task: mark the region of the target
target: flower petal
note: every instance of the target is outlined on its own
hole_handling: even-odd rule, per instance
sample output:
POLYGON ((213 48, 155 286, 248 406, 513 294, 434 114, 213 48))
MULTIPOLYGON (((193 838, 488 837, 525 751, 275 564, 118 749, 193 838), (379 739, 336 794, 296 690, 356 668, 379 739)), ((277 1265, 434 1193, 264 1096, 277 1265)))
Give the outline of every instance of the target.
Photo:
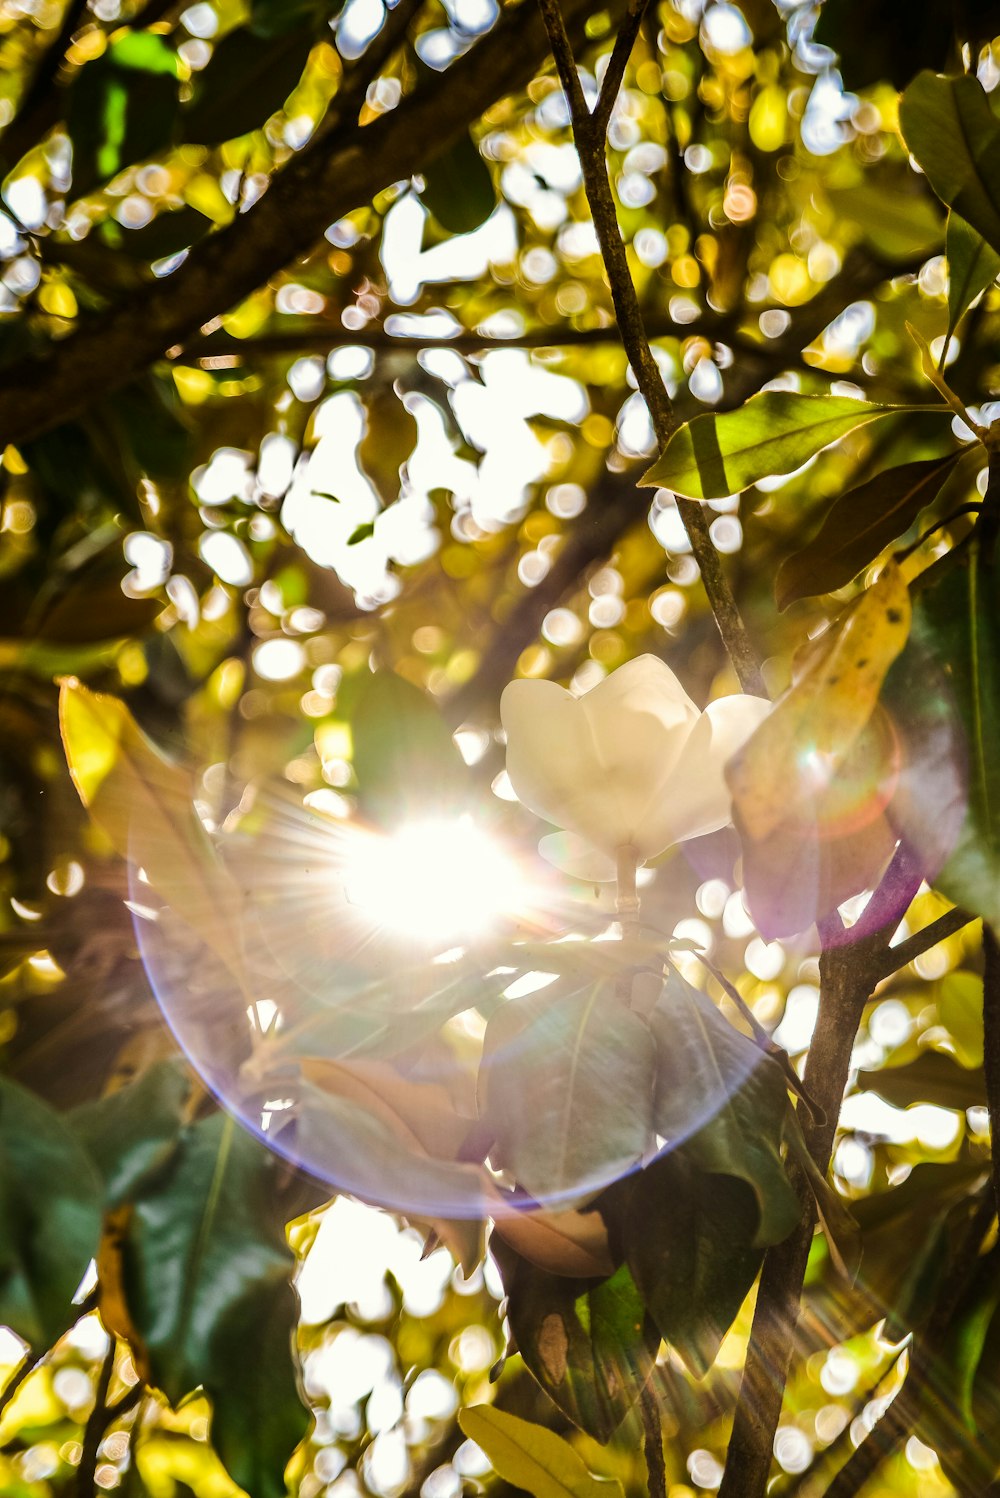
POLYGON ((559 826, 576 827, 580 803, 585 803, 602 777, 578 700, 563 688, 547 680, 517 680, 508 685, 501 696, 501 720, 507 736, 506 769, 518 801, 535 814, 559 826))
POLYGON ((659 802, 651 811, 640 848, 647 857, 654 857, 670 845, 715 831, 732 821, 731 795, 724 777, 724 764, 739 750, 769 713, 772 705, 767 699, 737 694, 719 699, 709 705, 684 744, 683 751, 663 789, 659 802))
POLYGON ((613 882, 617 876, 616 860, 584 839, 572 833, 558 832, 543 837, 538 844, 539 852, 549 863, 575 879, 588 883, 613 882))
MULTIPOLYGON (((668 780, 699 717, 698 710, 668 666, 657 657, 647 654, 624 664, 579 700, 592 736, 595 754, 601 770, 599 793, 606 807, 605 818, 618 829, 615 845, 601 844, 609 851, 625 842, 643 848, 643 833, 651 811, 659 799, 659 788, 668 780)), ((577 831, 587 830, 577 822, 577 831)))

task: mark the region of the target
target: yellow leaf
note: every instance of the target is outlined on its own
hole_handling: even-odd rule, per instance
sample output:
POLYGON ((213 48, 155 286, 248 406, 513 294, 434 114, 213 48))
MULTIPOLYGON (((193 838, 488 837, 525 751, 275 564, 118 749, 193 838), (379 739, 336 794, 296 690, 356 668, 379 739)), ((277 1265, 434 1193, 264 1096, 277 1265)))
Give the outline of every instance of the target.
POLYGON ((761 840, 791 818, 803 804, 811 802, 828 788, 872 717, 887 670, 904 647, 910 628, 911 610, 908 590, 897 563, 890 561, 879 577, 810 648, 798 666, 794 683, 737 755, 729 763, 725 772, 742 828, 753 840, 761 840))
POLYGON ((96 1261, 98 1284, 98 1310, 105 1329, 128 1344, 137 1371, 143 1380, 149 1380, 148 1360, 144 1343, 131 1318, 124 1287, 123 1249, 133 1209, 129 1203, 108 1213, 105 1220, 96 1261))
POLYGON ((618 1480, 600 1479, 590 1472, 572 1445, 550 1430, 487 1405, 478 1405, 459 1411, 459 1423, 465 1435, 479 1445, 500 1477, 539 1498, 622 1498, 622 1489, 618 1480))
POLYGON ((193 786, 184 770, 166 760, 140 730, 123 702, 109 695, 92 692, 74 677, 61 681, 59 710, 62 739, 70 774, 86 808, 117 853, 142 869, 150 886, 238 976, 241 970, 240 895, 237 886, 219 860, 193 805, 193 786))

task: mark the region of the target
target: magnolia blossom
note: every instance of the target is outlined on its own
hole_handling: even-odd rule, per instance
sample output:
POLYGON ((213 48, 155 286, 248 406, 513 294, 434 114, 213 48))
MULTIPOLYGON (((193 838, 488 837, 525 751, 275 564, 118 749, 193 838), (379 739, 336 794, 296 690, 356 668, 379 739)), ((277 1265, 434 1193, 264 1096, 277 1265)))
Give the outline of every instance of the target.
POLYGON ((730 796, 723 774, 725 762, 743 745, 770 710, 768 700, 742 695, 722 697, 700 713, 668 666, 658 658, 647 654, 623 665, 579 698, 549 680, 518 680, 507 685, 501 700, 501 718, 507 737, 507 773, 520 803, 566 832, 541 839, 542 855, 571 875, 588 880, 613 880, 618 849, 631 845, 641 863, 653 859, 674 844, 718 830, 731 820, 730 796))

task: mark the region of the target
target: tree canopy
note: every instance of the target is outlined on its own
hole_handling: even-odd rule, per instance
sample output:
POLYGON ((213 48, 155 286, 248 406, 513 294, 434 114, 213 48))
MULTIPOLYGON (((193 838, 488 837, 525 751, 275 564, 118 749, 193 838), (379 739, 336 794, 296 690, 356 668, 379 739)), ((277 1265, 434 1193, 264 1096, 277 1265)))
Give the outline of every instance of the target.
POLYGON ((1000 363, 1000 8, 986 0, 881 5, 852 0, 275 0, 0 0, 0 1363, 0 1492, 433 1498, 524 1490, 540 1498, 980 1495, 1000 1491, 999 1171, 990 1144, 1000 1093, 1000 363))

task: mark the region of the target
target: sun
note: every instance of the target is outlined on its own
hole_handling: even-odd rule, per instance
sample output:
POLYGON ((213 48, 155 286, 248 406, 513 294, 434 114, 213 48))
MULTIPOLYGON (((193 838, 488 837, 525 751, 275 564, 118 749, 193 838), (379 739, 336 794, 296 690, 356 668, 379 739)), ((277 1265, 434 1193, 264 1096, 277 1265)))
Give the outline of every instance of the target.
POLYGON ((389 834, 368 837, 354 845, 339 870, 347 901, 380 927, 430 942, 466 939, 484 933, 505 916, 511 916, 523 902, 524 878, 513 859, 467 815, 454 819, 439 818, 410 823, 389 834))

